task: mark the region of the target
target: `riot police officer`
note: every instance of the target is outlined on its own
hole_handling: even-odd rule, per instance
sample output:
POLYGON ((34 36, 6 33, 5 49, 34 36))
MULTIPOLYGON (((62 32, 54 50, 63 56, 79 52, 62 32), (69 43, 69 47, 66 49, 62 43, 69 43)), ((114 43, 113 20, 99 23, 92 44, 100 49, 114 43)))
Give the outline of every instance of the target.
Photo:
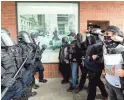
POLYGON ((69 81, 71 70, 69 62, 68 48, 68 45, 69 47, 68 42, 69 42, 67 37, 63 37, 62 40, 62 46, 60 47, 59 56, 59 70, 61 73, 63 77, 63 80, 60 82, 63 84, 70 82, 69 81))
MULTIPOLYGON (((25 68, 31 72, 30 77, 31 79, 32 77, 33 82, 32 80, 32 85, 30 85, 30 89, 33 89, 31 88, 34 87, 35 89, 39 87, 39 86, 35 84, 35 80, 34 76, 35 72, 35 65, 34 67, 35 59, 36 47, 33 43, 33 42, 27 32, 23 31, 20 31, 18 37, 18 44, 22 47, 25 52, 23 53, 23 57, 24 56, 30 52, 31 52, 30 58, 26 61, 25 66, 25 68)), ((36 95, 36 92, 32 92, 31 94, 28 94, 32 96, 36 95)), ((33 90, 31 90, 29 90, 31 91, 33 90)))
POLYGON ((16 73, 22 62, 20 58, 21 58, 20 54, 18 53, 18 49, 19 49, 14 43, 10 37, 9 35, 10 35, 9 31, 7 29, 3 28, 1 28, 1 66, 2 64, 1 68, 1 72, 4 72, 1 75, 1 85, 2 91, 3 93, 4 89, 8 87, 9 88, 7 92, 3 96, 2 100, 8 100, 12 99, 15 100, 19 100, 21 99, 22 91, 23 93, 22 83, 20 77, 21 79, 21 75, 20 74, 15 78, 13 78, 16 73))
POLYGON ((44 69, 43 65, 41 61, 43 51, 48 47, 46 45, 42 45, 42 47, 40 47, 40 44, 39 46, 37 41, 39 41, 37 39, 38 37, 36 32, 32 32, 31 34, 31 38, 33 42, 33 43, 36 47, 37 49, 35 61, 34 65, 35 67, 35 72, 39 72, 39 82, 41 82, 46 83, 47 81, 48 80, 44 79, 44 74, 43 71, 44 73, 44 69))

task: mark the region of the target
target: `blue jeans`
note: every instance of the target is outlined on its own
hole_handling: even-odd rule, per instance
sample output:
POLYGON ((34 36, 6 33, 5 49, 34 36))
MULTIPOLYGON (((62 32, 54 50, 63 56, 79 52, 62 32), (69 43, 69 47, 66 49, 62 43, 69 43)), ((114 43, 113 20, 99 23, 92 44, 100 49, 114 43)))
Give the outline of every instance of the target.
POLYGON ((78 80, 78 63, 76 62, 71 62, 72 75, 72 87, 75 88, 76 86, 76 84, 78 80))

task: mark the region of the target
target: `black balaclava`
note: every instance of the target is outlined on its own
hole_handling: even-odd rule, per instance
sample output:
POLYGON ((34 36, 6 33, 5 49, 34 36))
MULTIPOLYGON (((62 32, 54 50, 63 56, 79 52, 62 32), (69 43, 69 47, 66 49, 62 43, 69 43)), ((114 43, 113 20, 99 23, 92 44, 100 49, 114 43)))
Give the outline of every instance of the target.
POLYGON ((94 35, 91 35, 86 37, 87 45, 91 45, 96 43, 96 39, 94 35))
POLYGON ((62 40, 62 44, 63 46, 68 44, 68 38, 67 37, 63 37, 62 40))
POLYGON ((77 36, 77 44, 78 48, 81 48, 81 45, 83 41, 83 37, 81 33, 78 33, 77 36))

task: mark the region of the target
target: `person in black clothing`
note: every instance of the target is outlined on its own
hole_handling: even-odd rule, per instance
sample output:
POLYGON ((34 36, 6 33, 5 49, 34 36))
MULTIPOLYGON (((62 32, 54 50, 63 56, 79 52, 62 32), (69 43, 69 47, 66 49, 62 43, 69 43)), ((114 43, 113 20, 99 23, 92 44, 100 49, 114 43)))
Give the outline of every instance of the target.
POLYGON ((39 72, 39 82, 46 83, 47 81, 48 80, 44 79, 44 68, 41 60, 43 51, 48 47, 46 45, 42 45, 42 48, 40 48, 40 47, 37 43, 37 38, 38 36, 36 32, 32 32, 31 35, 31 39, 33 42, 33 43, 37 49, 36 57, 34 65, 35 67, 35 72, 39 72))
POLYGON ((84 64, 87 69, 88 69, 89 79, 89 88, 88 86, 89 91, 88 95, 87 100, 95 100, 96 93, 96 89, 97 85, 99 87, 103 97, 102 99, 106 99, 108 96, 107 92, 103 83, 100 78, 102 71, 104 67, 104 62, 103 64, 101 57, 102 59, 102 46, 103 46, 102 42, 101 42, 97 40, 96 42, 96 38, 99 38, 95 36, 97 36, 97 34, 93 35, 91 34, 88 39, 89 43, 89 44, 86 51, 86 55, 84 60, 84 64))
POLYGON ((78 88, 74 91, 77 93, 83 89, 86 79, 86 78, 88 71, 83 65, 82 63, 82 59, 85 55, 86 48, 87 44, 86 46, 86 41, 83 41, 83 37, 81 33, 78 33, 77 36, 76 50, 76 58, 79 66, 82 74, 81 77, 80 82, 78 88))
POLYGON ((69 82, 70 74, 71 70, 69 62, 68 53, 67 51, 68 47, 68 38, 67 37, 63 37, 62 40, 62 46, 60 47, 59 56, 59 70, 61 73, 63 77, 63 80, 60 82, 63 84, 65 84, 69 82))

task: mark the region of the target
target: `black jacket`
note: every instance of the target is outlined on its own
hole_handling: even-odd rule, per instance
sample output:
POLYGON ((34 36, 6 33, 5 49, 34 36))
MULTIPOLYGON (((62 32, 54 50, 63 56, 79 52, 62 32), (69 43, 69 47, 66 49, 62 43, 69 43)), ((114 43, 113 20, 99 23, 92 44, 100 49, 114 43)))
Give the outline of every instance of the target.
POLYGON ((87 47, 86 54, 84 61, 84 64, 86 68, 93 72, 101 72, 103 70, 104 66, 104 64, 101 60, 103 55, 102 56, 103 52, 102 47, 103 46, 101 42, 100 44, 99 42, 95 44, 92 44, 87 47), (98 55, 99 57, 95 60, 92 59, 93 54, 94 55, 98 55))
POLYGON ((76 57, 76 40, 73 40, 70 44, 68 48, 69 58, 70 61, 73 62, 77 62, 72 60, 75 59, 76 59, 77 55, 76 57))

